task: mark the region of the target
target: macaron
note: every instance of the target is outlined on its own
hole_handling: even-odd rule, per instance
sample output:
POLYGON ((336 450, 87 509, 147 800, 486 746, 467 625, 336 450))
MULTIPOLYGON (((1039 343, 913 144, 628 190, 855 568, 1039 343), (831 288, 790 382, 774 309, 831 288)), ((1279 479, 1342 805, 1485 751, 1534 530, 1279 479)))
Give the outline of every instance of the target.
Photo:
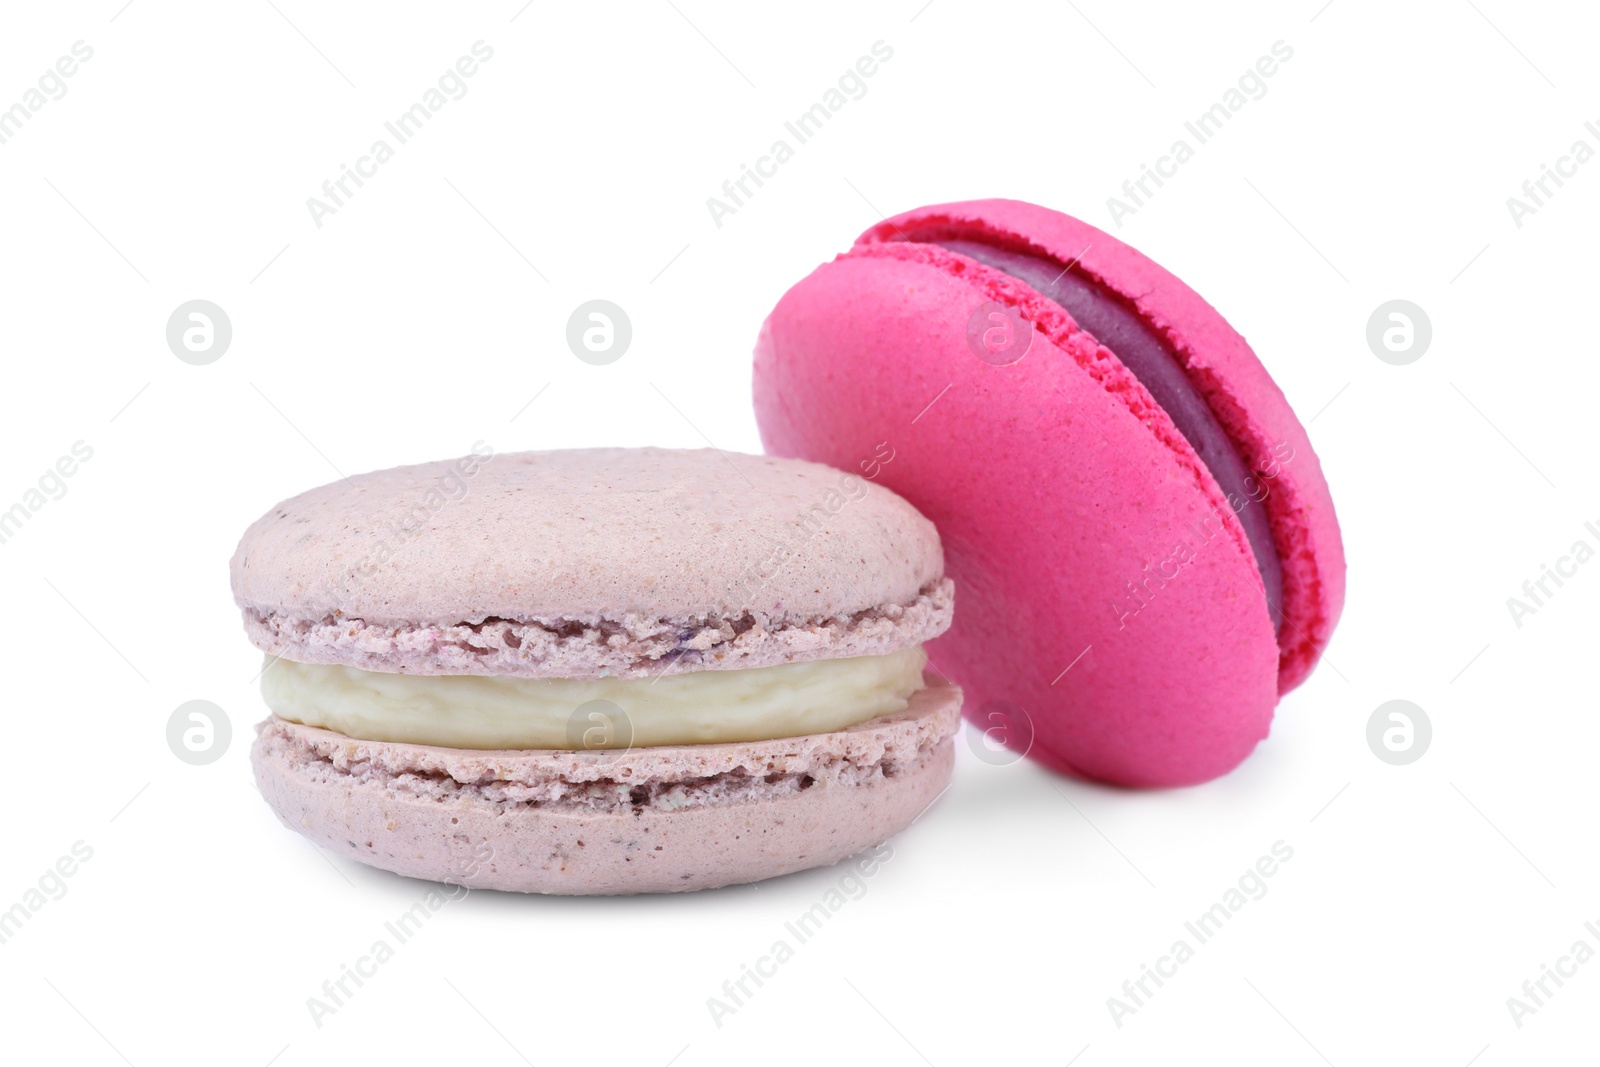
POLYGON ((232 589, 250 640, 267 655, 260 686, 271 716, 259 726, 251 757, 259 790, 285 825, 334 853, 403 875, 492 889, 561 894, 612 894, 692 890, 748 882, 832 863, 880 843, 915 820, 947 787, 960 717, 960 688, 929 670, 921 646, 949 628, 954 598, 935 526, 875 479, 880 467, 835 469, 804 461, 703 450, 601 449, 496 454, 481 441, 467 457, 362 474, 280 502, 246 530, 231 561, 232 589))
POLYGON ((755 352, 754 401, 764 445, 774 454, 840 464, 885 440, 897 455, 879 479, 937 523, 963 606, 950 632, 928 647, 935 665, 967 693, 966 715, 990 737, 1066 773, 1135 787, 1201 783, 1234 769, 1267 735, 1279 698, 1307 679, 1331 635, 1343 605, 1346 564, 1332 498, 1305 430, 1260 360, 1218 311, 1171 273, 1112 236, 1060 212, 1011 200, 983 200, 922 208, 885 220, 785 293, 761 329, 755 352))

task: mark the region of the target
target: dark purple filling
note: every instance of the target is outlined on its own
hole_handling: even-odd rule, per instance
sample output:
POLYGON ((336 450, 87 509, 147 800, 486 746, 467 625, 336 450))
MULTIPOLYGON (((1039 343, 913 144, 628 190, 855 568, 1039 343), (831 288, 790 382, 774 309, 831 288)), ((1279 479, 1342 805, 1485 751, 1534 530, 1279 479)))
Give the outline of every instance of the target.
POLYGON ((1076 323, 1111 351, 1162 407, 1214 477, 1238 515, 1256 560, 1275 626, 1281 621, 1282 572, 1264 502, 1265 483, 1252 472, 1164 339, 1119 298, 1079 271, 1047 258, 973 240, 953 239, 936 241, 938 245, 1014 277, 1064 309, 1076 323))

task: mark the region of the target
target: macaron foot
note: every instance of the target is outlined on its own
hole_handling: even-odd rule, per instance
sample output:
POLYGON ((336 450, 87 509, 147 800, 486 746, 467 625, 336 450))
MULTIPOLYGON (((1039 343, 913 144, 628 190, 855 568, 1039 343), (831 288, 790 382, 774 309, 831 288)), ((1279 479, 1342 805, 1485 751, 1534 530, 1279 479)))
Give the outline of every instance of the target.
POLYGON ((588 751, 482 751, 365 741, 272 718, 260 725, 251 756, 259 789, 284 824, 330 851, 401 875, 473 887, 529 893, 596 895, 688 891, 751 882, 837 862, 882 842, 914 821, 945 789, 952 770, 962 691, 932 673, 905 710, 832 733, 757 742, 588 751))

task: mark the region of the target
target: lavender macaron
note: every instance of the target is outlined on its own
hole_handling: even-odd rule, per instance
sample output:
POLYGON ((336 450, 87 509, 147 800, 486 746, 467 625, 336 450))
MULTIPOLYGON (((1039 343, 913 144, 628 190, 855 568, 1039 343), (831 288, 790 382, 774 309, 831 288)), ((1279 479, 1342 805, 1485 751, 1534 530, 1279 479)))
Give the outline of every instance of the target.
POLYGON ((269 657, 260 682, 271 716, 259 726, 252 756, 258 787, 284 824, 333 852, 404 875, 485 888, 558 894, 609 894, 689 890, 747 882, 832 863, 880 843, 915 820, 944 790, 951 772, 961 690, 926 668, 921 645, 948 629, 954 597, 935 527, 901 498, 871 480, 884 457, 864 459, 860 474, 795 460, 705 451, 605 449, 497 454, 481 443, 467 457, 364 474, 314 489, 276 505, 246 531, 231 562, 232 586, 250 640, 269 657))

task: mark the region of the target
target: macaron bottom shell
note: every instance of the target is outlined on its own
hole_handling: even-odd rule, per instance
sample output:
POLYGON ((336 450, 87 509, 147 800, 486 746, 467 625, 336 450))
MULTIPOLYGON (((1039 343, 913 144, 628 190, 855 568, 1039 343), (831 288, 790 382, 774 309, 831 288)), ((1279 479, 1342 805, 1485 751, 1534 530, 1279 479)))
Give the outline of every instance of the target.
POLYGON ((932 674, 905 710, 834 733, 758 742, 588 752, 456 750, 354 739, 273 718, 260 725, 251 758, 259 788, 284 825, 338 854, 406 876, 474 887, 533 893, 592 895, 687 891, 755 881, 833 863, 880 843, 915 820, 944 790, 953 768, 961 689, 932 674))

